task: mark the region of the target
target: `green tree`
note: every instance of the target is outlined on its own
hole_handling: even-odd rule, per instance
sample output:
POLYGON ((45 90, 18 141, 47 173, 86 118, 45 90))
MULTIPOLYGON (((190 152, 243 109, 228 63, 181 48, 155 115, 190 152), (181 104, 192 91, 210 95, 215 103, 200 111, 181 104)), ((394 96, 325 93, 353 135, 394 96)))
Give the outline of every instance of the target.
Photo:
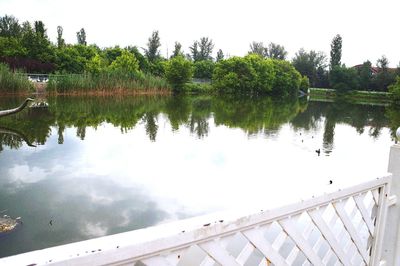
POLYGON ((182 46, 179 42, 175 42, 173 54, 172 53, 171 58, 178 56, 183 56, 184 54, 182 50, 182 46))
POLYGON ((205 60, 211 60, 213 59, 212 54, 214 46, 212 40, 207 37, 201 37, 199 41, 195 41, 192 46, 189 47, 189 48, 191 52, 191 57, 194 62, 205 60))
POLYGON ((140 52, 137 46, 129 46, 126 48, 130 53, 134 54, 135 58, 138 60, 139 64, 139 68, 141 71, 146 73, 149 72, 150 68, 149 62, 145 56, 141 53, 140 52))
POLYGON ((289 62, 282 60, 272 60, 275 72, 275 76, 273 85, 272 94, 282 96, 293 96, 298 95, 298 91, 301 83, 301 75, 289 62))
POLYGON ((371 90, 372 88, 372 65, 370 61, 368 60, 364 62, 358 72, 360 85, 361 90, 371 90))
POLYGON ((214 68, 215 65, 213 61, 209 60, 201 60, 203 61, 198 61, 194 63, 194 76, 195 78, 204 79, 211 79, 214 68))
POLYGON ((84 29, 85 28, 81 28, 81 30, 76 33, 77 39, 78 44, 87 46, 86 36, 86 33, 84 29))
POLYGON ((165 67, 165 76, 167 80, 171 85, 173 88, 174 92, 179 92, 183 91, 184 87, 185 84, 190 81, 193 75, 193 70, 192 63, 186 59, 182 56, 177 56, 167 61, 165 67))
POLYGON ((339 66, 341 65, 342 47, 342 38, 338 33, 333 39, 331 44, 331 48, 330 55, 331 56, 330 61, 330 67, 332 70, 334 66, 339 66))
POLYGON ((217 53, 216 60, 216 62, 218 62, 224 59, 224 54, 222 50, 220 48, 217 53))
POLYGON ((257 42, 253 41, 250 45, 250 51, 247 53, 252 54, 257 54, 262 57, 265 58, 268 56, 268 48, 264 46, 263 42, 257 42))
POLYGON ((19 39, 12 37, 0 37, 0 57, 23 57, 27 56, 28 51, 27 50, 22 44, 19 39))
POLYGON ((86 71, 93 74, 97 74, 101 73, 105 71, 107 66, 107 60, 102 57, 98 54, 97 54, 89 60, 87 62, 85 66, 85 71, 86 71))
POLYGON ((57 47, 60 48, 64 46, 65 46, 65 41, 62 36, 63 34, 63 28, 61 26, 57 26, 57 47))
POLYGON ((145 54, 147 58, 151 63, 159 59, 160 57, 160 53, 159 49, 161 45, 160 41, 159 32, 154 30, 151 36, 148 40, 147 47, 148 48, 143 50, 145 50, 145 54))
POLYGON ((326 55, 322 52, 316 52, 312 50, 308 52, 301 48, 295 55, 295 56, 292 60, 292 64, 295 68, 302 76, 307 76, 309 80, 312 87, 326 87, 325 79, 327 79, 326 64, 326 55))
POLYGON ((344 93, 352 90, 356 90, 359 89, 359 83, 357 71, 353 68, 348 68, 344 66, 334 66, 330 73, 330 84, 333 89, 337 90, 338 93, 344 93))
POLYGON ((395 82, 396 76, 395 78, 395 73, 391 72, 388 70, 389 62, 387 58, 383 55, 380 59, 377 60, 377 66, 379 70, 375 77, 374 76, 374 81, 375 89, 381 91, 387 91, 389 85, 395 82))
POLYGON ((21 44, 26 48, 27 52, 27 57, 38 60, 44 62, 54 62, 55 58, 54 59, 55 53, 54 48, 51 44, 48 38, 46 33, 46 29, 42 21, 34 21, 34 30, 29 22, 24 22, 22 26, 22 31, 21 44))
POLYGON ((10 16, 6 15, 2 17, 0 17, 0 37, 20 37, 21 33, 21 27, 17 19, 13 16, 10 16))
POLYGON ((266 48, 267 57, 274 59, 285 60, 287 55, 287 51, 285 50, 284 46, 277 44, 271 42, 268 47, 268 49, 266 48))
POLYGON ((396 83, 389 86, 389 91, 391 94, 392 99, 393 99, 396 104, 400 104, 400 77, 397 77, 396 82, 396 83))
POLYGON ((47 35, 44 23, 41 21, 35 21, 34 24, 34 28, 35 32, 38 37, 38 38, 43 39, 47 39, 47 35))
POLYGON ((125 50, 123 50, 121 55, 119 56, 111 63, 110 68, 111 70, 123 73, 136 74, 138 73, 139 69, 139 63, 138 61, 133 54, 125 50))
POLYGON ((55 62, 57 66, 57 70, 60 72, 67 73, 74 73, 78 74, 83 72, 87 63, 87 59, 81 55, 75 46, 66 46, 59 49, 56 49, 56 58, 55 62))

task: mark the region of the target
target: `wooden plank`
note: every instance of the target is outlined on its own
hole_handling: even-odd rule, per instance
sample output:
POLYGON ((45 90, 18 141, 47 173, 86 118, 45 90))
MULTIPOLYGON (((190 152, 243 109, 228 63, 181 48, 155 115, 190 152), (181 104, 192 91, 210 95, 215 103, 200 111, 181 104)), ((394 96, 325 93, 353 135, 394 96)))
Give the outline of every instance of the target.
POLYGON ((284 229, 288 234, 290 237, 309 260, 313 265, 323 265, 322 261, 314 251, 307 241, 296 229, 293 223, 292 219, 286 219, 279 221, 279 222, 284 229))
POLYGON ((217 262, 222 265, 226 265, 239 266, 240 264, 236 261, 234 257, 227 252, 217 241, 213 240, 206 242, 198 245, 202 250, 217 262))
POLYGON ((284 258, 280 255, 278 251, 274 249, 272 245, 264 238, 262 234, 260 234, 256 231, 252 230, 248 230, 248 231, 243 232, 243 234, 267 259, 275 265, 277 265, 288 266, 288 265, 284 258))
POLYGON ((332 249, 335 253, 340 261, 345 265, 351 265, 351 264, 346 255, 337 241, 334 235, 331 231, 329 227, 321 216, 317 211, 310 211, 309 214, 313 221, 329 244, 332 249))

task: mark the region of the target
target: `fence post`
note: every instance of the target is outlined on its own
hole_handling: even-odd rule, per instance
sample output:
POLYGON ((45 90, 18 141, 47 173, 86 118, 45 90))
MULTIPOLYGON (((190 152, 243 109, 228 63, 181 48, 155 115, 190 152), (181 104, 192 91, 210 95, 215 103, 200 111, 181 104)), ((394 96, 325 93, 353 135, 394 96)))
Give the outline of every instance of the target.
POLYGON ((392 175, 392 182, 390 192, 390 196, 389 200, 395 204, 390 206, 388 211, 385 229, 384 239, 383 243, 381 261, 381 265, 388 265, 386 266, 395 265, 400 265, 400 196, 400 128, 398 128, 396 133, 397 139, 397 144, 392 145, 389 156, 389 161, 388 170, 392 175))

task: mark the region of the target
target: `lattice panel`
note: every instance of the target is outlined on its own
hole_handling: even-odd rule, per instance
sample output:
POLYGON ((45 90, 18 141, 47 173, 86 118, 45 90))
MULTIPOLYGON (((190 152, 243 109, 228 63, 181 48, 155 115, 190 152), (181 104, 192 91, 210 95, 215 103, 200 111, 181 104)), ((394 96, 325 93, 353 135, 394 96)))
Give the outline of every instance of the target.
POLYGON ((287 216, 248 228, 219 236, 212 239, 202 240, 192 244, 137 261, 134 265, 176 265, 180 266, 187 265, 202 265, 206 266, 227 265, 330 265, 369 265, 377 221, 377 212, 379 204, 381 188, 372 190, 336 200, 333 200, 319 206, 300 211, 296 211, 287 216))

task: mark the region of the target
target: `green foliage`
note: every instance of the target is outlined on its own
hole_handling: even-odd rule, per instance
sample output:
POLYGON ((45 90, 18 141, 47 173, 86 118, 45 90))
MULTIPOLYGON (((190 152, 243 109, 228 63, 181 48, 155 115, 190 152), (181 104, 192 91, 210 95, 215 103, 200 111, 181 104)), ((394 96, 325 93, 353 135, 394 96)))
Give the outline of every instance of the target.
POLYGON ((20 37, 21 31, 21 27, 17 19, 13 16, 10 16, 6 15, 2 17, 0 17, 0 37, 12 37, 16 38, 20 37))
POLYGON ((149 48, 145 49, 145 54, 148 60, 152 63, 160 58, 160 53, 159 48, 161 45, 160 41, 159 32, 158 31, 154 31, 151 36, 148 40, 147 47, 149 48))
POLYGON ((134 54, 135 58, 138 60, 139 64, 139 68, 141 71, 146 73, 149 72, 149 68, 150 68, 149 62, 146 57, 142 55, 139 51, 139 49, 135 46, 129 46, 125 49, 127 50, 131 53, 134 54))
POLYGON ((396 83, 389 86, 389 91, 393 100, 396 104, 400 104, 400 77, 397 77, 396 82, 396 83))
POLYGON ((217 53, 216 60, 216 62, 218 62, 224 59, 224 54, 222 50, 220 48, 217 53))
POLYGON ((309 80, 307 76, 302 76, 300 83, 299 89, 303 91, 303 92, 307 92, 310 86, 310 84, 309 80))
POLYGON ((285 60, 287 55, 287 51, 285 50, 284 46, 277 44, 271 42, 268 47, 267 52, 267 57, 274 59, 285 60))
POLYGON ((57 66, 57 70, 60 72, 69 73, 83 73, 84 70, 87 63, 87 59, 81 55, 76 47, 77 46, 66 46, 56 50, 56 60, 55 62, 57 66))
POLYGON ((344 93, 353 90, 357 90, 359 87, 359 83, 357 71, 353 68, 347 68, 344 66, 334 66, 330 73, 330 84, 333 89, 337 90, 338 93, 344 93))
POLYGON ((106 59, 105 59, 98 54, 97 54, 88 61, 87 62, 85 66, 85 71, 86 71, 92 74, 98 74, 106 71, 107 66, 107 62, 106 59))
POLYGON ((0 37, 0 57, 24 57, 28 54, 28 50, 23 46, 19 39, 12 37, 0 37))
POLYGON ((211 84, 207 83, 186 83, 184 86, 184 90, 186 93, 201 94, 199 93, 212 94, 215 90, 215 89, 211 84))
POLYGON ((125 50, 123 50, 121 55, 116 58, 110 65, 110 70, 123 73, 134 75, 139 71, 139 65, 138 61, 133 54, 125 50))
POLYGON ((76 33, 77 37, 77 42, 79 45, 83 45, 86 46, 87 45, 86 38, 86 33, 84 29, 85 28, 81 28, 81 30, 76 33))
POLYGON ((152 90, 168 90, 170 87, 164 79, 139 72, 134 76, 124 72, 101 72, 103 73, 93 74, 89 73, 83 74, 50 75, 49 83, 46 89, 49 91, 60 93, 70 93, 79 92, 83 93, 92 92, 113 92, 119 90, 135 91, 152 90))
POLYGON ((382 56, 381 58, 377 60, 377 66, 379 70, 379 71, 373 79, 373 85, 375 88, 375 90, 382 91, 387 91, 390 84, 393 84, 396 80, 396 75, 395 73, 388 70, 389 61, 388 60, 385 56, 382 56))
POLYGON ((342 38, 338 33, 333 39, 331 44, 331 48, 330 55, 331 57, 330 62, 330 66, 332 70, 335 66, 339 66, 341 65, 342 47, 342 38))
POLYGON ((252 54, 256 54, 260 56, 261 57, 266 58, 268 55, 268 48, 264 46, 263 42, 257 42, 253 41, 250 45, 250 51, 247 53, 252 54))
POLYGON ((60 48, 64 46, 65 46, 65 41, 62 36, 63 32, 63 28, 61 26, 57 26, 57 47, 60 48))
POLYGON ((12 73, 6 65, 0 63, 0 92, 13 93, 23 92, 27 92, 28 90, 33 89, 33 85, 32 83, 28 81, 27 77, 22 73, 12 73))
POLYGON ((301 82, 301 75, 289 62, 281 60, 272 60, 275 72, 275 76, 274 80, 272 93, 276 95, 287 96, 291 95, 293 96, 298 94, 298 90, 301 82))
POLYGON ((183 91, 185 83, 189 82, 191 79, 193 75, 193 70, 192 63, 181 56, 177 56, 168 61, 165 66, 165 76, 167 80, 171 85, 173 88, 175 92, 179 92, 183 91))
POLYGON ((358 75, 359 75, 360 89, 365 90, 371 90, 372 88, 372 73, 371 69, 372 65, 370 61, 366 60, 368 61, 364 62, 359 70, 358 75))
POLYGON ((215 68, 212 81, 213 85, 218 91, 231 93, 250 94, 273 94, 282 96, 295 95, 298 91, 301 80, 301 76, 290 63, 282 60, 269 59, 265 59, 255 54, 251 54, 244 57, 233 57, 229 59, 218 62, 215 68))
POLYGON ((312 50, 308 52, 301 48, 295 55, 292 61, 292 64, 301 75, 307 76, 309 80, 312 87, 327 87, 326 81, 327 77, 326 66, 326 55, 322 52, 316 52, 312 50))
POLYGON ((198 61, 194 63, 194 76, 195 78, 204 79, 211 79, 212 77, 213 72, 214 68, 215 65, 213 61, 209 60, 201 60, 203 61, 198 61))
POLYGON ((174 49, 173 54, 172 52, 171 58, 178 56, 184 56, 184 54, 182 50, 182 46, 179 42, 175 42, 174 49))
POLYGON ((195 41, 191 47, 189 47, 189 48, 191 52, 191 57, 194 62, 205 60, 213 60, 212 53, 214 46, 212 40, 207 37, 201 37, 199 41, 195 41))

